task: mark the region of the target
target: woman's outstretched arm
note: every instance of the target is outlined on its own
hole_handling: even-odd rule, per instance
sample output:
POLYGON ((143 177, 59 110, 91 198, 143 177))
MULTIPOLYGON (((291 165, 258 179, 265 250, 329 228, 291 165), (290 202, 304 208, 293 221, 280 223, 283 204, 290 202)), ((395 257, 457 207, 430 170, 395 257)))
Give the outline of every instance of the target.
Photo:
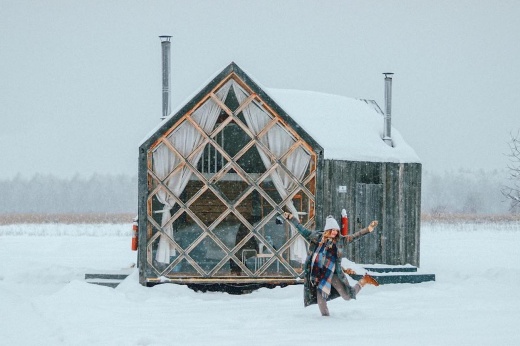
POLYGON ((347 243, 351 242, 363 236, 372 232, 378 224, 378 220, 374 220, 365 228, 351 235, 348 235, 345 237, 344 238, 347 243))
POLYGON ((302 226, 297 217, 285 211, 283 215, 285 219, 286 219, 294 225, 297 230, 304 238, 308 240, 311 235, 313 234, 313 231, 309 230, 302 226))

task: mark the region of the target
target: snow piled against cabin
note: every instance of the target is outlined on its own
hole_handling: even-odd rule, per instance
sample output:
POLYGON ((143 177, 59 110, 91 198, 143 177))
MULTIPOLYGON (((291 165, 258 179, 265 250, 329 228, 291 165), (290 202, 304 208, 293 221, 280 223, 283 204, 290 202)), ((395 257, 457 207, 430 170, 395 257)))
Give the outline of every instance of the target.
POLYGON ((469 224, 423 224, 421 239, 421 272, 436 274, 437 282, 364 287, 357 300, 346 302, 338 298, 328 304, 332 315, 328 318, 321 317, 316 306, 303 307, 302 286, 258 290, 250 294, 238 296, 221 293, 199 293, 180 285, 164 284, 149 288, 139 285, 137 270, 115 289, 86 283, 83 279, 85 272, 124 269, 136 262, 136 253, 130 250, 131 225, 0 225, 0 309, 2 316, 0 327, 1 345, 303 345, 315 345, 323 342, 343 345, 520 345, 520 289, 520 256, 517 248, 520 243, 520 223, 469 224))

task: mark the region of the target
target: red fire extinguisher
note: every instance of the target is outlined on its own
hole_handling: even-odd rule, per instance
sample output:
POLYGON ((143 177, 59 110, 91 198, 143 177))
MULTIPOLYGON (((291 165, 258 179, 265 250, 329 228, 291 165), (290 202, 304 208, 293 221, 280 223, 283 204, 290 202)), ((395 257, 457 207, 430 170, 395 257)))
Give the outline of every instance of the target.
POLYGON ((132 227, 133 233, 131 241, 131 250, 133 251, 137 251, 138 247, 138 220, 136 217, 133 221, 132 227))
POLYGON ((343 236, 347 236, 349 232, 349 222, 346 210, 344 209, 342 209, 342 213, 341 214, 342 216, 341 221, 342 225, 341 234, 343 236))

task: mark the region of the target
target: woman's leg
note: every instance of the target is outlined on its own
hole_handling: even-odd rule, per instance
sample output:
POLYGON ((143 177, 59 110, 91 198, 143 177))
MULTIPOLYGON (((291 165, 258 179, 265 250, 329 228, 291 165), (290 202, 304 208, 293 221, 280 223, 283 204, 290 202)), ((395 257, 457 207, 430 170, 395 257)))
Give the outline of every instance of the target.
POLYGON ((326 299, 323 298, 321 290, 317 289, 317 300, 318 306, 322 316, 328 316, 330 315, 329 312, 327 305, 326 299))
POLYGON ((349 300, 355 297, 359 291, 360 291, 362 286, 358 283, 353 287, 350 288, 354 291, 352 292, 347 292, 344 285, 341 281, 337 275, 333 275, 332 279, 331 284, 336 290, 344 300, 349 300))
MULTIPOLYGON (((361 285, 357 284, 352 288, 352 293, 346 292, 345 287, 337 275, 333 275, 332 279, 331 284, 344 300, 349 300, 353 297, 352 294, 356 295, 361 289, 361 285)), ((330 316, 328 308, 326 299, 323 298, 321 290, 317 289, 317 300, 318 306, 322 316, 330 316)))

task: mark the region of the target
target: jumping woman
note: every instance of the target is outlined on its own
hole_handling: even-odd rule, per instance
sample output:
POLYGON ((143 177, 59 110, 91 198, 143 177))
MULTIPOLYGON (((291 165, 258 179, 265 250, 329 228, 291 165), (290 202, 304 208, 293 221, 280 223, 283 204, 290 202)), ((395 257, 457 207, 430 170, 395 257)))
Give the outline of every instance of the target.
POLYGON ((301 225, 298 218, 289 213, 285 212, 284 217, 292 223, 303 237, 310 242, 309 253, 305 263, 304 300, 304 307, 317 303, 322 316, 329 316, 329 311, 327 305, 327 301, 341 296, 345 300, 356 299, 356 296, 364 285, 369 284, 379 286, 378 282, 370 275, 366 274, 352 287, 348 282, 347 278, 341 266, 341 259, 345 256, 347 244, 362 236, 371 233, 378 224, 378 221, 372 221, 369 226, 351 235, 343 236, 339 233, 340 228, 337 222, 332 216, 327 216, 325 224, 324 231, 322 232, 308 230, 301 225))

